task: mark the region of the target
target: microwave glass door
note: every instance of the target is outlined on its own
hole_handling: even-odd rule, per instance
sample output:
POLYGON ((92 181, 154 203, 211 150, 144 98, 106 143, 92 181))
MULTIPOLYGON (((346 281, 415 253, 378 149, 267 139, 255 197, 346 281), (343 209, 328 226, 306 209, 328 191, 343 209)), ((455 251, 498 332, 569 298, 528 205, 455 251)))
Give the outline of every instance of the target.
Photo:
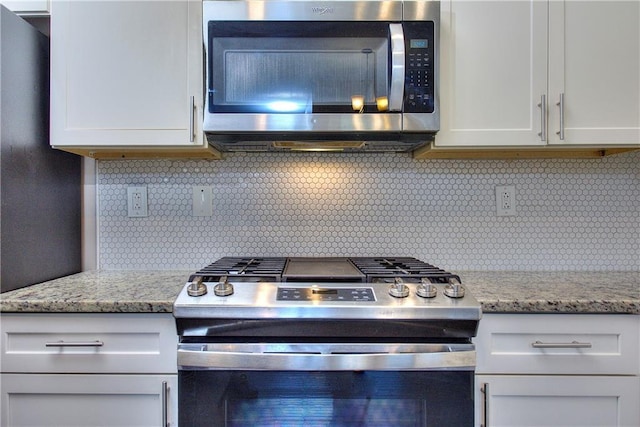
POLYGON ((258 113, 302 113, 383 112, 387 110, 390 82, 390 45, 389 24, 384 22, 293 22, 273 21, 251 22, 212 22, 208 24, 209 49, 208 56, 208 80, 209 112, 258 113))

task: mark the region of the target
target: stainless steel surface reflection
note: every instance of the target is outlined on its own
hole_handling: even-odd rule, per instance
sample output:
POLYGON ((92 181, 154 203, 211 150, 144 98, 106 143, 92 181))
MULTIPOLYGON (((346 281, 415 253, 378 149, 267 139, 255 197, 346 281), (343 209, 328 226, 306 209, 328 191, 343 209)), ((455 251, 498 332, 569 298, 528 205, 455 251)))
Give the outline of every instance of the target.
POLYGON ((180 344, 178 348, 178 367, 183 370, 261 370, 313 371, 418 370, 473 370, 476 362, 476 352, 473 344, 416 344, 388 343, 382 344, 354 343, 345 344, 335 343, 217 343, 213 344, 180 344))
POLYGON ((401 299, 390 296, 388 292, 388 285, 383 283, 350 284, 326 283, 320 282, 308 283, 288 282, 284 283, 264 282, 253 282, 235 283, 231 281, 235 290, 234 294, 223 298, 217 297, 212 290, 215 283, 204 283, 211 291, 200 297, 191 297, 184 291, 180 293, 174 305, 174 317, 179 318, 201 318, 206 319, 225 318, 248 319, 321 319, 325 318, 342 319, 448 319, 465 319, 476 320, 481 318, 481 307, 472 295, 467 295, 462 299, 452 299, 445 296, 444 292, 445 284, 436 284, 438 292, 436 297, 429 299, 416 297, 418 284, 407 284, 410 291, 410 297, 401 299), (374 301, 281 301, 275 299, 279 287, 306 289, 315 287, 322 289, 341 289, 371 288, 375 297, 374 301))

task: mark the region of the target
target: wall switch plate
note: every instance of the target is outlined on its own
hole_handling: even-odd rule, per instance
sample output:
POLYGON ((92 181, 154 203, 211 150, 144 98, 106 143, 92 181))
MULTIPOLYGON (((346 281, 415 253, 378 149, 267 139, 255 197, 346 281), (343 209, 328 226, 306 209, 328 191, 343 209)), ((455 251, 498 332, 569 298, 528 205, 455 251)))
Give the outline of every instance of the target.
POLYGON ((213 202, 212 198, 213 192, 213 188, 210 186, 194 186, 193 189, 192 199, 193 215, 194 217, 213 216, 213 202))
POLYGON ((148 217, 148 211, 147 186, 133 186, 127 188, 127 195, 128 217, 148 217))
POLYGON ((516 215, 516 201, 515 186, 511 185, 506 186, 496 186, 496 202, 497 216, 512 216, 516 215))

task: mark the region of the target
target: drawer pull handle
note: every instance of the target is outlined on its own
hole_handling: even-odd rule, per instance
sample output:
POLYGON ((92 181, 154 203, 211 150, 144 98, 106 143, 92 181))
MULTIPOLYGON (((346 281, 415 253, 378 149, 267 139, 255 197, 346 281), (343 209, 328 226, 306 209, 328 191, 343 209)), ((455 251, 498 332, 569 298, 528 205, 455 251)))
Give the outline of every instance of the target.
POLYGON ((552 348, 556 349, 563 348, 573 348, 571 349, 580 348, 592 348, 592 344, 587 342, 583 342, 573 341, 569 343, 547 343, 539 341, 532 342, 532 347, 537 348, 552 348))
POLYGON ((48 342, 44 345, 47 347, 102 347, 104 344, 104 342, 97 340, 95 341, 88 341, 68 342, 62 341, 52 342, 48 342))

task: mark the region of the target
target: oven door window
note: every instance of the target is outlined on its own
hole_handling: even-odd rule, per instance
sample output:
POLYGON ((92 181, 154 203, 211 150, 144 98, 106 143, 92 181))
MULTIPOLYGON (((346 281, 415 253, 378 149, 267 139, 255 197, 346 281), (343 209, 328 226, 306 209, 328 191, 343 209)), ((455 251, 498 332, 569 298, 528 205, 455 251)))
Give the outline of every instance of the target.
POLYGON ((378 427, 473 426, 473 371, 432 371, 428 372, 406 371, 395 372, 383 371, 316 371, 310 372, 288 371, 179 371, 179 411, 180 425, 201 426, 255 427, 260 426, 315 426, 338 427, 345 426, 378 427))
POLYGON ((209 112, 278 113, 330 113, 359 112, 386 112, 390 85, 390 47, 389 24, 382 22, 288 22, 278 21, 256 22, 212 22, 208 23, 208 80, 209 112))

